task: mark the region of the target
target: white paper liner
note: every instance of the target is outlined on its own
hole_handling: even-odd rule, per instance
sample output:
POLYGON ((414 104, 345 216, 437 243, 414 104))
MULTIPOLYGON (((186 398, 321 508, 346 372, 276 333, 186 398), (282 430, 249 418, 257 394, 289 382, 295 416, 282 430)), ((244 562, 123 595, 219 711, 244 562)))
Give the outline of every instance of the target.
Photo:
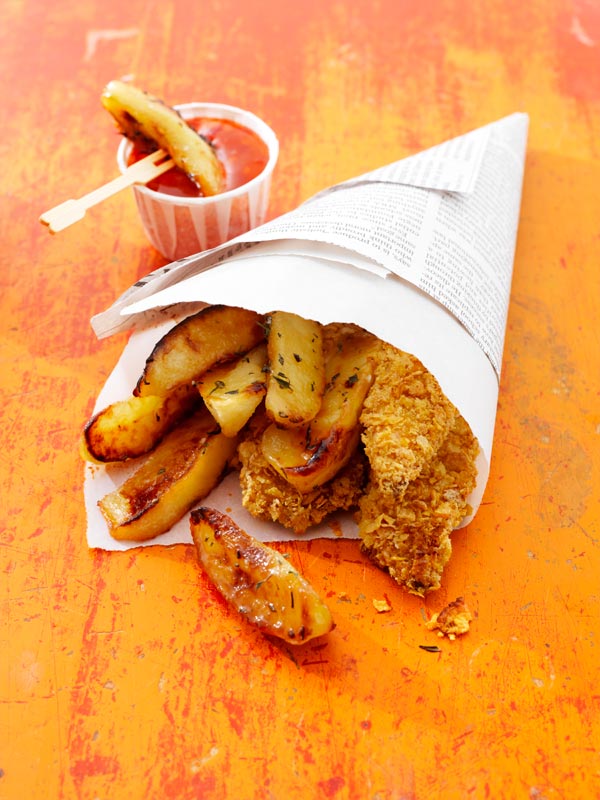
MULTIPOLYGON (((518 222, 528 117, 516 114, 445 144, 320 193, 295 211, 210 252, 176 262, 137 283, 108 310, 91 321, 100 337, 133 326, 138 326, 98 399, 96 409, 129 395, 154 344, 190 302, 237 305, 265 313, 279 308, 322 322, 354 322, 401 349, 414 354, 435 375, 445 393, 469 423, 481 446, 477 487, 470 499, 474 515, 480 503, 489 473, 498 391, 498 383, 518 222), (381 203, 365 223, 364 187, 381 203), (446 237, 451 259, 436 266, 440 237, 446 237), (398 176, 430 187, 398 185, 398 176), (458 253, 465 261, 454 263, 458 253), (498 184, 490 197, 494 179, 498 184)), ((238 479, 234 473, 201 503, 221 509, 263 541, 336 536, 356 537, 356 527, 350 514, 339 515, 299 537, 279 525, 254 520, 242 507, 238 479)), ((85 485, 89 546, 107 549, 128 549, 141 543, 113 541, 97 506, 97 500, 120 485, 132 468, 87 466, 85 485)), ((188 515, 169 532, 145 544, 168 544, 191 541, 188 515)))

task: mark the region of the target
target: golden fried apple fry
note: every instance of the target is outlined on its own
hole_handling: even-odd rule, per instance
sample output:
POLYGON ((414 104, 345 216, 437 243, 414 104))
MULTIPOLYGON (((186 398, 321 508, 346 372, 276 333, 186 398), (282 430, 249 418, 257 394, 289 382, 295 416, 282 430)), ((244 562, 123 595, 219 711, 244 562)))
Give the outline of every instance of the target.
POLYGON ((116 462, 138 457, 147 453, 188 413, 202 403, 194 386, 183 385, 164 397, 151 395, 140 397, 135 396, 113 403, 93 416, 85 426, 81 444, 81 451, 84 458, 94 462, 116 462))
POLYGON ((195 382, 208 370, 220 363, 231 360, 245 353, 265 339, 261 315, 246 309, 220 305, 212 305, 183 320, 166 333, 155 346, 146 363, 143 373, 138 382, 134 394, 141 396, 153 395, 164 396, 180 385, 195 382))
POLYGON ((115 120, 120 131, 130 140, 135 141, 140 138, 152 141, 169 153, 175 162, 199 187, 206 196, 214 195, 224 190, 225 185, 224 170, 211 145, 189 126, 177 111, 167 105, 161 100, 134 86, 134 85, 113 79, 104 89, 101 98, 102 104, 115 120))
POLYGON ((115 539, 141 541, 153 538, 166 531, 176 522, 197 502, 207 495, 218 483, 230 459, 234 456, 237 443, 236 439, 227 437, 220 433, 210 413, 204 408, 185 420, 164 439, 139 468, 122 486, 99 501, 98 505, 108 524, 110 533, 115 539))
POLYGON ((191 513, 190 528, 200 561, 208 577, 233 608, 264 633, 278 637, 290 644, 301 644, 332 630, 333 622, 330 611, 307 580, 296 571, 286 558, 275 550, 260 542, 238 527, 227 515, 211 508, 200 508, 191 513))
POLYGON ((287 428, 304 425, 314 418, 319 410, 325 386, 325 373, 321 325, 291 313, 277 311, 272 314, 268 337, 269 375, 265 405, 268 414, 277 425, 287 428))
POLYGON ((327 338, 325 371, 327 383, 320 410, 312 421, 304 428, 282 429, 273 424, 266 429, 262 438, 262 449, 264 457, 275 471, 302 493, 308 492, 332 479, 349 460, 356 449, 360 439, 360 428, 359 421, 364 401, 373 379, 373 368, 371 354, 377 340, 369 333, 353 326, 342 326, 335 324, 325 328, 327 338))
POLYGON ((235 436, 248 421, 266 393, 267 345, 262 343, 234 362, 219 366, 204 373, 198 382, 198 389, 207 407, 220 426, 223 434, 227 436, 235 436))

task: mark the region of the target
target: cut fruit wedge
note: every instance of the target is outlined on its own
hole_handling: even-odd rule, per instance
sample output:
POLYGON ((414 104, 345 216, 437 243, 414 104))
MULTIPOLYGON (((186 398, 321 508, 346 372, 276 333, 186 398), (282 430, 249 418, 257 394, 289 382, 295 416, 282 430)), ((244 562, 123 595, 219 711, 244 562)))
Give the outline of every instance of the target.
POLYGON ((233 520, 218 510, 203 507, 192 512, 190 526, 201 564, 211 581, 227 601, 251 623, 266 633, 282 639, 291 644, 301 644, 332 630, 333 623, 330 611, 307 580, 297 572, 286 558, 275 550, 260 542, 237 526, 233 520))

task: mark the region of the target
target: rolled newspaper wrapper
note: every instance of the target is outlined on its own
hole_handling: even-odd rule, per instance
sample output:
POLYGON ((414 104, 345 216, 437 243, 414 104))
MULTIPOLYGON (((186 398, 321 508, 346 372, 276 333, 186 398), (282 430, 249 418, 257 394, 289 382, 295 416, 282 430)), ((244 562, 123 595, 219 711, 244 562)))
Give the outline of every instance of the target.
MULTIPOLYGON (((401 161, 320 192, 297 209, 221 247, 179 261, 158 270, 126 292, 111 308, 91 320, 98 337, 133 327, 135 331, 98 398, 96 409, 129 395, 155 342, 179 317, 206 304, 221 303, 249 308, 264 313, 280 308, 322 322, 354 322, 401 349, 413 354, 434 374, 445 393, 469 423, 480 444, 477 485, 469 500, 473 511, 463 525, 477 512, 489 475, 504 338, 519 217, 528 123, 526 114, 515 114, 401 161)), ((336 514, 335 526, 325 522, 299 537, 279 525, 255 520, 243 509, 237 475, 230 476, 201 503, 227 512, 262 541, 338 536, 357 537, 351 514, 336 514)), ((85 496, 88 515, 88 542, 91 547, 122 550, 140 543, 114 542, 95 503, 119 485, 128 474, 128 468, 105 468, 86 466, 85 496)), ((187 517, 149 545, 191 541, 187 517)))

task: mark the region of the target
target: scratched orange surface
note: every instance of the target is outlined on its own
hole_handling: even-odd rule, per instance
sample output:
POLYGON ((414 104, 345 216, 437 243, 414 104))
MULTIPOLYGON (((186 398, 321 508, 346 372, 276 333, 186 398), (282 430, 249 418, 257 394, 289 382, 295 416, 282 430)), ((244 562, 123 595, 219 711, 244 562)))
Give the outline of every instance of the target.
POLYGON ((0 435, 1 545, 0 798, 193 798, 387 800, 434 798, 590 798, 600 796, 600 266, 600 9, 592 0, 339 0, 208 0, 202 3, 99 0, 12 0, 3 3, 0 31, 1 153, 0 273, 2 394, 0 435), (530 113, 530 136, 491 475, 483 505, 471 526, 453 535, 454 553, 440 590, 423 600, 407 595, 365 559, 355 542, 327 541, 280 546, 331 604, 337 626, 328 638, 294 649, 262 637, 226 608, 201 574, 191 546, 104 553, 87 549, 77 436, 126 339, 95 340, 88 321, 142 275, 165 262, 145 239, 129 192, 107 201, 72 228, 53 238, 36 221, 41 211, 102 184, 115 173, 116 134, 98 99, 104 83, 126 75, 173 103, 207 99, 249 107, 273 125, 282 143, 269 214, 283 213, 323 187, 389 162, 518 110, 530 113), (451 643, 424 628, 424 618, 461 594, 476 616, 468 635, 451 643), (378 614, 372 600, 388 598, 392 610, 378 614))

